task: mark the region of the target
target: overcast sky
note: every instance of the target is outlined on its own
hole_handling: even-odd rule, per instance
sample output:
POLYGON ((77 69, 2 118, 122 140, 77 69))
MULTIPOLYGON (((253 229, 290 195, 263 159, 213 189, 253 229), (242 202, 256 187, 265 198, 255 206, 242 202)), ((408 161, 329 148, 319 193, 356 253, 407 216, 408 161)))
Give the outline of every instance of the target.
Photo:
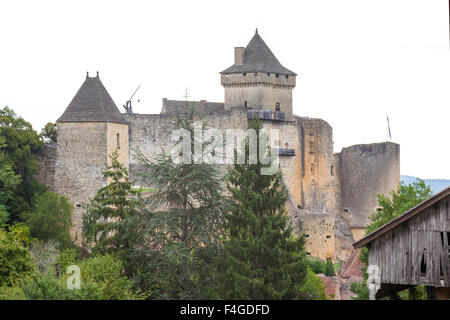
POLYGON ((387 141, 387 113, 390 120, 393 141, 401 144, 401 173, 426 178, 450 178, 450 100, 449 13, 447 0, 382 0, 234 1, 194 1, 94 1, 24 1, 0 1, 0 106, 9 106, 40 130, 47 122, 56 120, 63 112, 84 80, 87 70, 93 76, 97 70, 104 84, 120 109, 138 85, 142 86, 135 97, 134 109, 135 113, 159 113, 162 98, 183 99, 185 88, 189 88, 191 99, 223 102, 223 89, 220 84, 219 72, 233 64, 235 46, 246 46, 257 27, 261 36, 284 66, 298 73, 297 86, 294 92, 294 114, 322 118, 333 127, 334 151, 339 153, 343 147, 355 144, 387 141))

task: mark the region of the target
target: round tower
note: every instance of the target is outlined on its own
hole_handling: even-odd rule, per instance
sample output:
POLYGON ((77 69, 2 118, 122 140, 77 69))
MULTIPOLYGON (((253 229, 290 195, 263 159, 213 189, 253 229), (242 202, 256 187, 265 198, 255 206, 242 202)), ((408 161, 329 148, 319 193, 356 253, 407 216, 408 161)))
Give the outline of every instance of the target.
POLYGON ((221 72, 221 83, 225 90, 225 109, 228 110, 233 107, 243 107, 254 110, 261 110, 283 112, 286 120, 292 120, 292 91, 296 84, 296 74, 280 64, 276 57, 265 43, 256 30, 255 34, 246 47, 235 47, 235 62, 232 66, 221 72))

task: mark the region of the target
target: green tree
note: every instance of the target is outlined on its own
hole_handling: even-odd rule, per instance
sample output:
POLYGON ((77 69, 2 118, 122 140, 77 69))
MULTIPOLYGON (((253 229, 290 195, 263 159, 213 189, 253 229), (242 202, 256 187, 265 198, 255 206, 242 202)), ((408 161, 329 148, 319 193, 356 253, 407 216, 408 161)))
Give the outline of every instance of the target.
POLYGON ((16 285, 20 279, 34 270, 33 260, 27 248, 7 233, 0 229, 0 287, 8 286, 9 287, 16 285))
MULTIPOLYGON (((140 263, 135 273, 142 289, 148 291, 152 299, 193 299, 200 298, 213 271, 207 262, 210 257, 210 253, 215 252, 221 229, 221 217, 226 205, 222 195, 223 188, 217 166, 209 163, 194 163, 194 157, 192 153, 186 162, 175 163, 172 157, 163 153, 149 159, 137 150, 135 156, 139 160, 142 170, 141 175, 145 183, 156 190, 146 200, 147 209, 128 220, 127 228, 135 237, 134 261, 140 263)), ((191 142, 190 147, 194 151, 194 143, 198 142, 203 151, 209 143, 197 140, 194 133, 195 112, 190 107, 178 112, 175 129, 184 129, 191 142)), ((182 143, 181 139, 176 144, 177 148, 182 143)))
POLYGON ((41 131, 41 133, 40 134, 45 142, 57 142, 57 128, 55 123, 49 122, 48 122, 41 131))
POLYGON ((133 189, 128 176, 128 172, 124 165, 119 162, 117 152, 113 152, 110 156, 110 164, 106 164, 106 169, 103 173, 104 178, 108 180, 108 185, 98 190, 96 195, 91 201, 86 214, 83 217, 83 236, 86 243, 92 246, 93 251, 99 253, 115 253, 125 260, 128 255, 131 246, 129 238, 130 234, 124 225, 124 220, 136 214, 140 207, 141 202, 138 197, 139 191, 133 189))
MULTIPOLYGON (((269 165, 263 165, 258 154, 256 165, 249 163, 249 143, 246 141, 246 151, 245 164, 235 164, 229 174, 229 188, 234 204, 233 208, 230 214, 226 216, 226 237, 224 241, 224 252, 220 259, 217 284, 216 297, 223 299, 301 299, 306 297, 303 287, 305 282, 307 267, 304 246, 305 241, 303 236, 295 236, 286 211, 287 191, 281 181, 281 169, 275 175, 261 175, 261 169, 269 165)), ((257 119, 252 119, 249 124, 249 128, 256 130, 258 138, 263 124, 257 119)), ((266 151, 270 154, 270 148, 266 151)))
POLYGON ((316 276, 312 270, 308 268, 306 275, 304 285, 303 283, 302 289, 305 293, 306 291, 309 296, 309 298, 316 300, 326 300, 328 299, 326 295, 325 286, 320 277, 316 276))
POLYGON ((15 190, 17 186, 21 180, 19 175, 16 175, 10 164, 6 160, 5 153, 6 143, 6 139, 0 135, 0 226, 4 225, 7 221, 9 216, 7 204, 12 198, 15 190))
POLYGON ((432 196, 432 192, 430 186, 427 186, 423 180, 417 179, 417 181, 410 184, 400 183, 398 189, 390 192, 389 197, 382 194, 378 194, 378 203, 379 209, 369 217, 370 222, 366 229, 366 234, 368 234, 402 214, 416 205, 432 196))
POLYGON ((14 239, 20 242, 26 247, 31 247, 32 243, 36 241, 36 239, 31 236, 31 232, 29 226, 22 222, 17 222, 12 225, 8 225, 8 235, 14 239))
MULTIPOLYGON (((378 195, 378 208, 376 212, 369 216, 370 222, 366 229, 366 234, 370 233, 397 217, 432 196, 432 192, 430 186, 427 186, 423 180, 417 178, 417 181, 410 184, 400 183, 397 190, 392 190, 388 196, 381 194, 378 195)), ((363 271, 364 280, 360 283, 351 283, 351 291, 357 295, 353 299, 361 300, 365 300, 369 298, 369 294, 367 286, 367 280, 368 276, 367 272, 368 258, 368 248, 362 247, 360 253, 359 258, 366 266, 363 271)))
POLYGON ((31 125, 22 118, 16 115, 12 109, 6 107, 0 110, 0 136, 4 138, 3 145, 4 163, 10 167, 21 178, 19 183, 13 190, 14 192, 6 204, 9 213, 11 221, 16 221, 20 213, 31 211, 33 197, 37 194, 42 194, 45 190, 45 186, 38 182, 36 176, 39 166, 35 156, 42 152, 43 148, 43 143, 36 131, 34 131, 31 125))
POLYGON ((69 232, 72 222, 71 214, 72 216, 73 207, 64 196, 58 196, 57 194, 48 191, 39 196, 35 199, 32 212, 23 213, 21 216, 22 218, 30 228, 32 236, 43 241, 55 240, 63 247, 68 247, 72 244, 69 232))
POLYGON ((335 274, 334 266, 331 259, 327 259, 324 274, 327 276, 334 276, 335 274))

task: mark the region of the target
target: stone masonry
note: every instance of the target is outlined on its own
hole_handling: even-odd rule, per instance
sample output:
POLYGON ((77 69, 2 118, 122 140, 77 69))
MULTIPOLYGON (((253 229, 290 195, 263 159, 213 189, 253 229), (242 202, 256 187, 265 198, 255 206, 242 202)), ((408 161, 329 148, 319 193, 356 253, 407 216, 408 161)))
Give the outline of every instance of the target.
MULTIPOLYGON (((40 159, 41 165, 40 179, 57 192, 68 197, 74 206, 72 238, 79 244, 81 240, 82 217, 87 205, 98 189, 106 185, 102 173, 111 153, 117 151, 121 162, 130 169, 130 174, 133 178, 140 165, 133 156, 137 149, 148 157, 172 149, 171 135, 174 129, 177 108, 187 104, 194 107, 208 127, 221 130, 232 129, 246 130, 249 117, 258 116, 270 135, 270 129, 279 129, 280 164, 283 175, 283 182, 289 191, 288 212, 294 224, 301 222, 303 231, 307 237, 306 249, 309 255, 325 259, 346 260, 350 254, 352 242, 360 238, 368 221, 368 217, 376 209, 378 193, 386 194, 397 187, 400 177, 400 149, 398 144, 387 142, 353 146, 343 149, 339 154, 333 151, 332 127, 323 120, 293 115, 292 91, 296 84, 296 74, 282 66, 257 32, 247 46, 235 48, 235 64, 221 72, 221 83, 224 88, 225 102, 189 101, 179 101, 163 99, 161 114, 121 114, 98 76, 87 78, 63 114, 57 121, 58 143, 46 146, 45 156, 40 159)), ((143 181, 135 181, 140 186, 143 181)))

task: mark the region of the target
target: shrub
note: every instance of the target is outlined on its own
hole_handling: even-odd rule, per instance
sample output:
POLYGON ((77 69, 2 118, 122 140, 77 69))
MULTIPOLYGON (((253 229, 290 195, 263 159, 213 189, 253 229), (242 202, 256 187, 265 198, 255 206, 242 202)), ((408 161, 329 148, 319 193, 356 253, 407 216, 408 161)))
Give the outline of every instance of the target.
POLYGON ((66 248, 72 245, 69 232, 72 223, 71 218, 73 207, 64 196, 58 196, 57 194, 50 192, 45 192, 45 193, 37 197, 34 202, 33 212, 22 214, 22 217, 29 227, 30 225, 31 235, 43 241, 55 240, 55 241, 59 242, 62 248, 66 248))
POLYGON ((32 272, 34 268, 32 257, 26 248, 18 241, 5 232, 0 229, 0 287, 5 286, 14 286, 23 276, 32 272))
POLYGON ((306 276, 306 280, 303 286, 302 285, 302 289, 310 295, 312 299, 319 300, 327 300, 327 298, 325 290, 325 286, 322 280, 317 276, 314 273, 311 269, 308 269, 306 276))

